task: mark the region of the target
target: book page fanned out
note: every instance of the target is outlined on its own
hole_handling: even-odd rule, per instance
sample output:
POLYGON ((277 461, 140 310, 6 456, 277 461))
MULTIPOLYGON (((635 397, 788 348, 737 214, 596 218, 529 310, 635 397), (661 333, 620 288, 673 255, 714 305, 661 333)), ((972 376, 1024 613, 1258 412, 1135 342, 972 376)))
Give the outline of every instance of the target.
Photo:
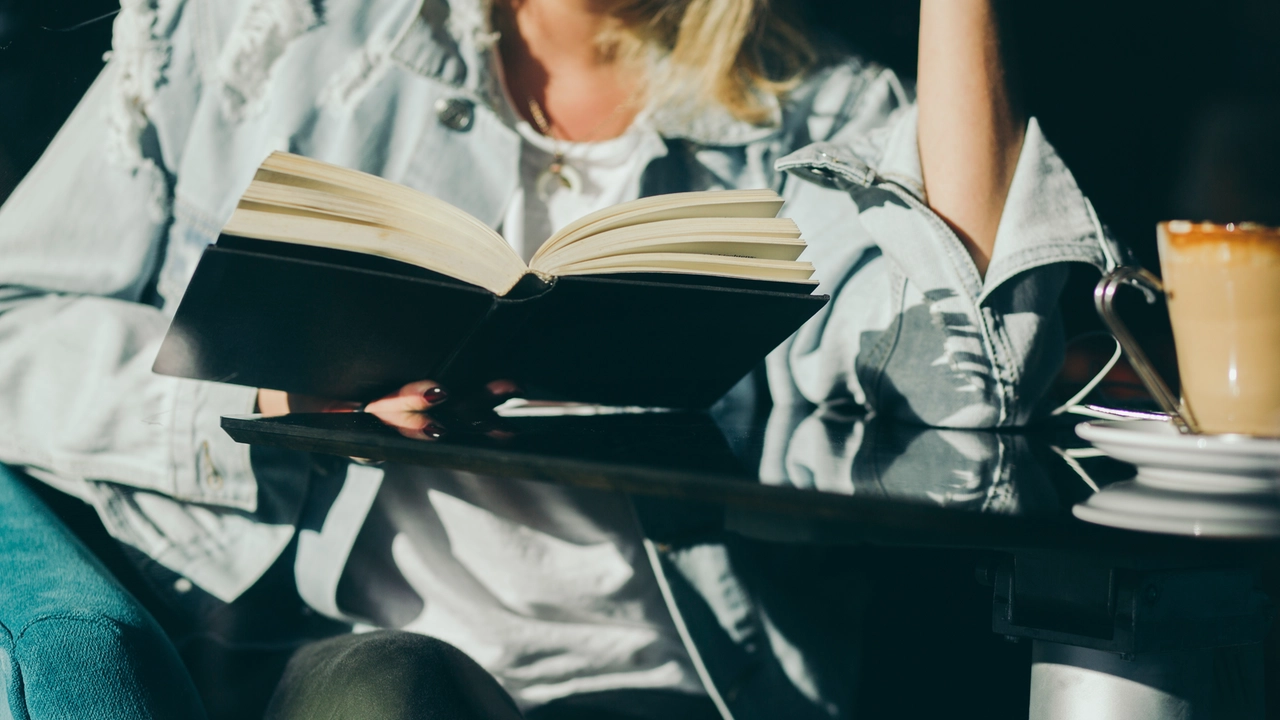
POLYGON ((504 295, 530 270, 541 276, 629 273, 701 274, 739 279, 813 284, 811 264, 797 259, 806 247, 793 220, 776 217, 784 201, 771 190, 704 191, 655 196, 624 203, 584 216, 549 238, 527 266, 501 236, 479 220, 441 200, 379 177, 293 154, 275 152, 264 162, 223 231, 233 235, 376 255, 415 265, 504 295))

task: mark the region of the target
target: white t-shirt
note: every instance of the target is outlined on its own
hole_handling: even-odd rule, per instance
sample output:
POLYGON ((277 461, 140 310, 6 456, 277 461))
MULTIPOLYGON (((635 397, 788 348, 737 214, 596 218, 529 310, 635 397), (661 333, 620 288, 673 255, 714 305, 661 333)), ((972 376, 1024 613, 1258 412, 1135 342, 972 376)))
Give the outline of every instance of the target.
POLYGON ((510 204, 500 230, 514 249, 527 261, 548 237, 563 226, 594 211, 637 198, 642 172, 652 160, 666 154, 665 142, 647 122, 647 113, 642 113, 626 132, 616 138, 594 143, 572 143, 553 140, 540 134, 525 121, 516 121, 515 126, 523 140, 520 167, 520 186, 510 204), (566 162, 582 181, 578 190, 560 189, 545 199, 539 196, 538 181, 551 164, 556 151, 563 152, 566 162))
MULTIPOLYGON (((351 549, 345 560, 299 556, 299 584, 323 595, 330 609, 386 627, 396 627, 437 637, 457 646, 495 676, 524 710, 570 694, 625 688, 656 688, 701 694, 705 692, 675 629, 648 562, 641 532, 627 500, 619 494, 423 468, 387 466, 376 489, 367 477, 349 478, 323 523, 324 542, 309 547, 351 549), (328 579, 314 565, 328 563, 328 579)), ((523 138, 521 189, 510 205, 501 230, 515 249, 527 260, 552 231, 589 212, 637 197, 641 173, 651 160, 666 153, 664 141, 641 118, 621 137, 594 144, 559 144, 584 181, 579 191, 560 190, 545 201, 538 196, 537 182, 558 147, 523 123, 517 125, 523 138)))

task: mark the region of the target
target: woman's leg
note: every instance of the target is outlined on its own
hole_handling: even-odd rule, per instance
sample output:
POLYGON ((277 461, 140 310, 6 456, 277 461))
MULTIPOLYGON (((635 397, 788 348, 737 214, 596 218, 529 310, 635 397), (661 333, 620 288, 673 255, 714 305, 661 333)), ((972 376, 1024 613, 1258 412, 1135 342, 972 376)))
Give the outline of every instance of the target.
POLYGON ((150 720, 160 718, 200 718, 204 716, 196 691, 171 643, 154 620, 15 473, 0 464, 0 717, 17 719, 72 718, 87 720, 150 720))
POLYGON ((402 631, 384 630, 340 636, 304 645, 292 656, 268 707, 265 720, 297 720, 319 718, 398 720, 521 720, 520 711, 496 680, 465 654, 445 642, 430 637, 402 631))

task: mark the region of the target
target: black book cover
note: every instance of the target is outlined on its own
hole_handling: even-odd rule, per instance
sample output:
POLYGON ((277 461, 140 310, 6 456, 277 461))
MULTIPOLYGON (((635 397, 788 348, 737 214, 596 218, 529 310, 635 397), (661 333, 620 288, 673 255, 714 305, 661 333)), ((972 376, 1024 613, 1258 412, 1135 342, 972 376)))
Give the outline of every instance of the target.
POLYGON ((153 366, 157 373, 348 400, 369 401, 415 380, 431 379, 460 390, 494 379, 513 379, 529 397, 622 405, 699 408, 709 406, 826 303, 827 297, 807 294, 808 286, 683 275, 609 275, 561 277, 547 284, 529 275, 505 296, 400 262, 364 254, 225 236, 204 252, 153 366))

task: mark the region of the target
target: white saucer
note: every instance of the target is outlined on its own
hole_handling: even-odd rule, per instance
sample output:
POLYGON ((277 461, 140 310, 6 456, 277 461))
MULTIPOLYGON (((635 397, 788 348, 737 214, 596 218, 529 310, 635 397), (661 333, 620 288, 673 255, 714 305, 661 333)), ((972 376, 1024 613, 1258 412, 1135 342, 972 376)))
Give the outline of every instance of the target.
POLYGON ((1142 531, 1190 535, 1245 538, 1280 536, 1280 439, 1267 439, 1238 435, 1181 435, 1169 422, 1150 420, 1084 423, 1076 428, 1077 434, 1111 457, 1138 466, 1138 476, 1132 481, 1111 484, 1072 509, 1076 517, 1089 522, 1142 531))

